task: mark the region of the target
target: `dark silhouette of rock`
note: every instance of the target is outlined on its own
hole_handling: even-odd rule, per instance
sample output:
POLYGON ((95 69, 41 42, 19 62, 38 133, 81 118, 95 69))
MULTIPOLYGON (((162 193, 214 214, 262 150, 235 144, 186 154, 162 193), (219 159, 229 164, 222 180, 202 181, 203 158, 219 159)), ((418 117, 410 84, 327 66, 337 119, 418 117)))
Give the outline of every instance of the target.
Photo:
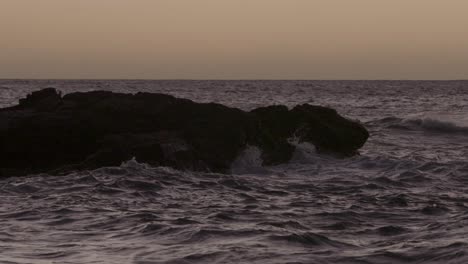
POLYGON ((289 110, 284 106, 273 106, 258 108, 249 112, 213 103, 199 103, 163 94, 144 93, 130 94, 123 94, 104 91, 70 93, 62 97, 54 88, 48 88, 33 93, 20 100, 19 105, 0 110, 0 175, 9 176, 43 172, 56 173, 65 173, 73 170, 92 169, 104 166, 115 166, 134 157, 140 162, 177 168, 202 171, 227 172, 231 164, 247 145, 258 146, 261 150, 264 164, 269 165, 287 162, 291 157, 295 148, 287 140, 295 135, 300 141, 313 143, 318 151, 347 156, 354 155, 368 138, 368 131, 360 124, 342 117, 332 109, 304 104, 289 110))

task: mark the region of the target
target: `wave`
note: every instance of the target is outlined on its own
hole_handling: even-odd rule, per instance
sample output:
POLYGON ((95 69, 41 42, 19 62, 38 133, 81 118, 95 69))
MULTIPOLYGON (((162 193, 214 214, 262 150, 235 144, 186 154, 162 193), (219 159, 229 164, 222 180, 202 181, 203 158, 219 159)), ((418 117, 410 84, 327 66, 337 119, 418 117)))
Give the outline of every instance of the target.
POLYGON ((460 122, 455 121, 452 119, 445 119, 438 117, 432 117, 410 118, 388 117, 368 122, 367 125, 382 125, 388 128, 405 130, 434 132, 438 133, 451 134, 455 133, 460 134, 464 134, 468 133, 468 124, 464 124, 460 122))
POLYGON ((236 159, 235 159, 231 165, 231 170, 230 170, 232 174, 236 174, 259 173, 264 173, 268 171, 262 166, 263 160, 261 157, 261 151, 258 147, 254 146, 247 146, 236 159))
MULTIPOLYGON (((98 254, 115 251, 120 253, 104 256, 98 262, 118 262, 128 255, 124 262, 157 263, 310 263, 310 259, 317 259, 316 263, 406 263, 408 259, 417 262, 422 259, 438 263, 439 259, 451 263, 466 263, 466 245, 463 234, 466 204, 464 198, 468 166, 466 162, 445 163, 406 161, 385 157, 360 156, 342 160, 316 154, 312 145, 298 144, 295 162, 268 169, 271 173, 238 175, 185 171, 162 167, 156 167, 131 159, 115 167, 105 167, 88 171, 78 171, 60 178, 43 174, 34 176, 3 179, 0 184, 5 202, 0 211, 0 218, 5 223, 0 232, 6 243, 19 243, 26 225, 31 226, 25 232, 38 232, 48 247, 30 254, 28 247, 16 247, 4 252, 8 257, 29 253, 31 258, 37 258, 41 254, 63 250, 74 256, 51 255, 55 262, 84 263, 88 256, 82 253, 81 244, 102 239, 112 242, 110 246, 88 243, 87 252, 98 254), (434 219, 449 219, 447 223, 434 223, 434 219), (421 175, 432 180, 426 184, 420 180, 421 175), (380 189, 365 187, 372 184, 380 189), (305 163, 306 159, 318 161, 305 163), (400 250, 402 244, 409 245, 400 250), (446 232, 447 227, 454 232, 446 232)), ((243 158, 255 166, 260 165, 257 150, 249 149, 243 158)))
POLYGON ((286 235, 275 235, 268 237, 272 240, 280 241, 290 243, 296 243, 306 247, 313 246, 327 246, 332 248, 334 247, 338 248, 349 247, 353 247, 353 245, 331 239, 326 236, 310 232, 305 232, 303 233, 294 233, 286 235))

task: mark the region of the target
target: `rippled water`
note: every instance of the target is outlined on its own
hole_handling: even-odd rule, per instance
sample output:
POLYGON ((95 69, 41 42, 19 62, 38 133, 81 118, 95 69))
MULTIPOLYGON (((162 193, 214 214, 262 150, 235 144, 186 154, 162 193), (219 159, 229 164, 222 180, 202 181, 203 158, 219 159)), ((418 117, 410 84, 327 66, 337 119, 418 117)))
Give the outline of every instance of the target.
POLYGON ((359 156, 342 160, 315 154, 313 145, 299 144, 293 160, 287 164, 267 168, 259 166, 258 150, 249 147, 233 165, 231 174, 219 174, 184 172, 162 167, 152 167, 130 160, 117 167, 72 173, 65 176, 35 175, 0 179, 0 263, 330 263, 468 263, 468 82, 460 81, 443 82, 331 81, 17 81, 1 80, 0 85, 0 106, 11 105, 30 91, 49 86, 56 87, 65 92, 102 89, 126 92, 148 91, 169 93, 198 101, 213 101, 246 109, 275 103, 291 106, 301 103, 326 105, 336 108, 341 114, 362 121, 372 134, 359 156))

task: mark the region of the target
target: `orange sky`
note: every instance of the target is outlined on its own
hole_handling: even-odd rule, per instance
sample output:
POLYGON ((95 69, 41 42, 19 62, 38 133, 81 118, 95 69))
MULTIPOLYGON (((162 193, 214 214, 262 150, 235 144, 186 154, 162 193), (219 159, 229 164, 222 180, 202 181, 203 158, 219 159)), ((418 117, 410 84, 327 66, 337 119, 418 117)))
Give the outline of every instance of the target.
POLYGON ((468 0, 208 0, 0 0, 0 78, 55 78, 182 79, 468 79, 468 0))

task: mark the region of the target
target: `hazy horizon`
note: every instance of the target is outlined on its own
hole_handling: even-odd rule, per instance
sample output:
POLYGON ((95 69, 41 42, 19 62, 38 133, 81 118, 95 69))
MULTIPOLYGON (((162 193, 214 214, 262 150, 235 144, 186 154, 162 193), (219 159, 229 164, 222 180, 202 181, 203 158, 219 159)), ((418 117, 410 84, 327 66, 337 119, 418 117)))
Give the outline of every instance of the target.
POLYGON ((0 79, 108 79, 189 80, 468 80, 468 29, 467 2, 455 0, 442 1, 426 0, 379 2, 368 0, 345 1, 333 0, 252 0, 231 1, 201 0, 197 1, 167 0, 154 1, 146 0, 127 0, 74 1, 52 0, 33 1, 27 0, 2 0, 0 12, 0 79))
POLYGON ((21 81, 26 80, 49 81, 72 81, 76 80, 85 81, 371 81, 369 82, 376 81, 390 81, 416 82, 420 81, 425 82, 425 81, 432 82, 440 82, 463 81, 468 81, 468 78, 464 79, 429 79, 431 78, 423 79, 339 79, 341 78, 333 79, 286 79, 265 78, 251 79, 242 78, 234 79, 219 79, 211 78, 213 79, 205 78, 177 78, 173 79, 167 78, 151 78, 153 79, 145 78, 0 78, 0 80, 7 81, 21 81))

